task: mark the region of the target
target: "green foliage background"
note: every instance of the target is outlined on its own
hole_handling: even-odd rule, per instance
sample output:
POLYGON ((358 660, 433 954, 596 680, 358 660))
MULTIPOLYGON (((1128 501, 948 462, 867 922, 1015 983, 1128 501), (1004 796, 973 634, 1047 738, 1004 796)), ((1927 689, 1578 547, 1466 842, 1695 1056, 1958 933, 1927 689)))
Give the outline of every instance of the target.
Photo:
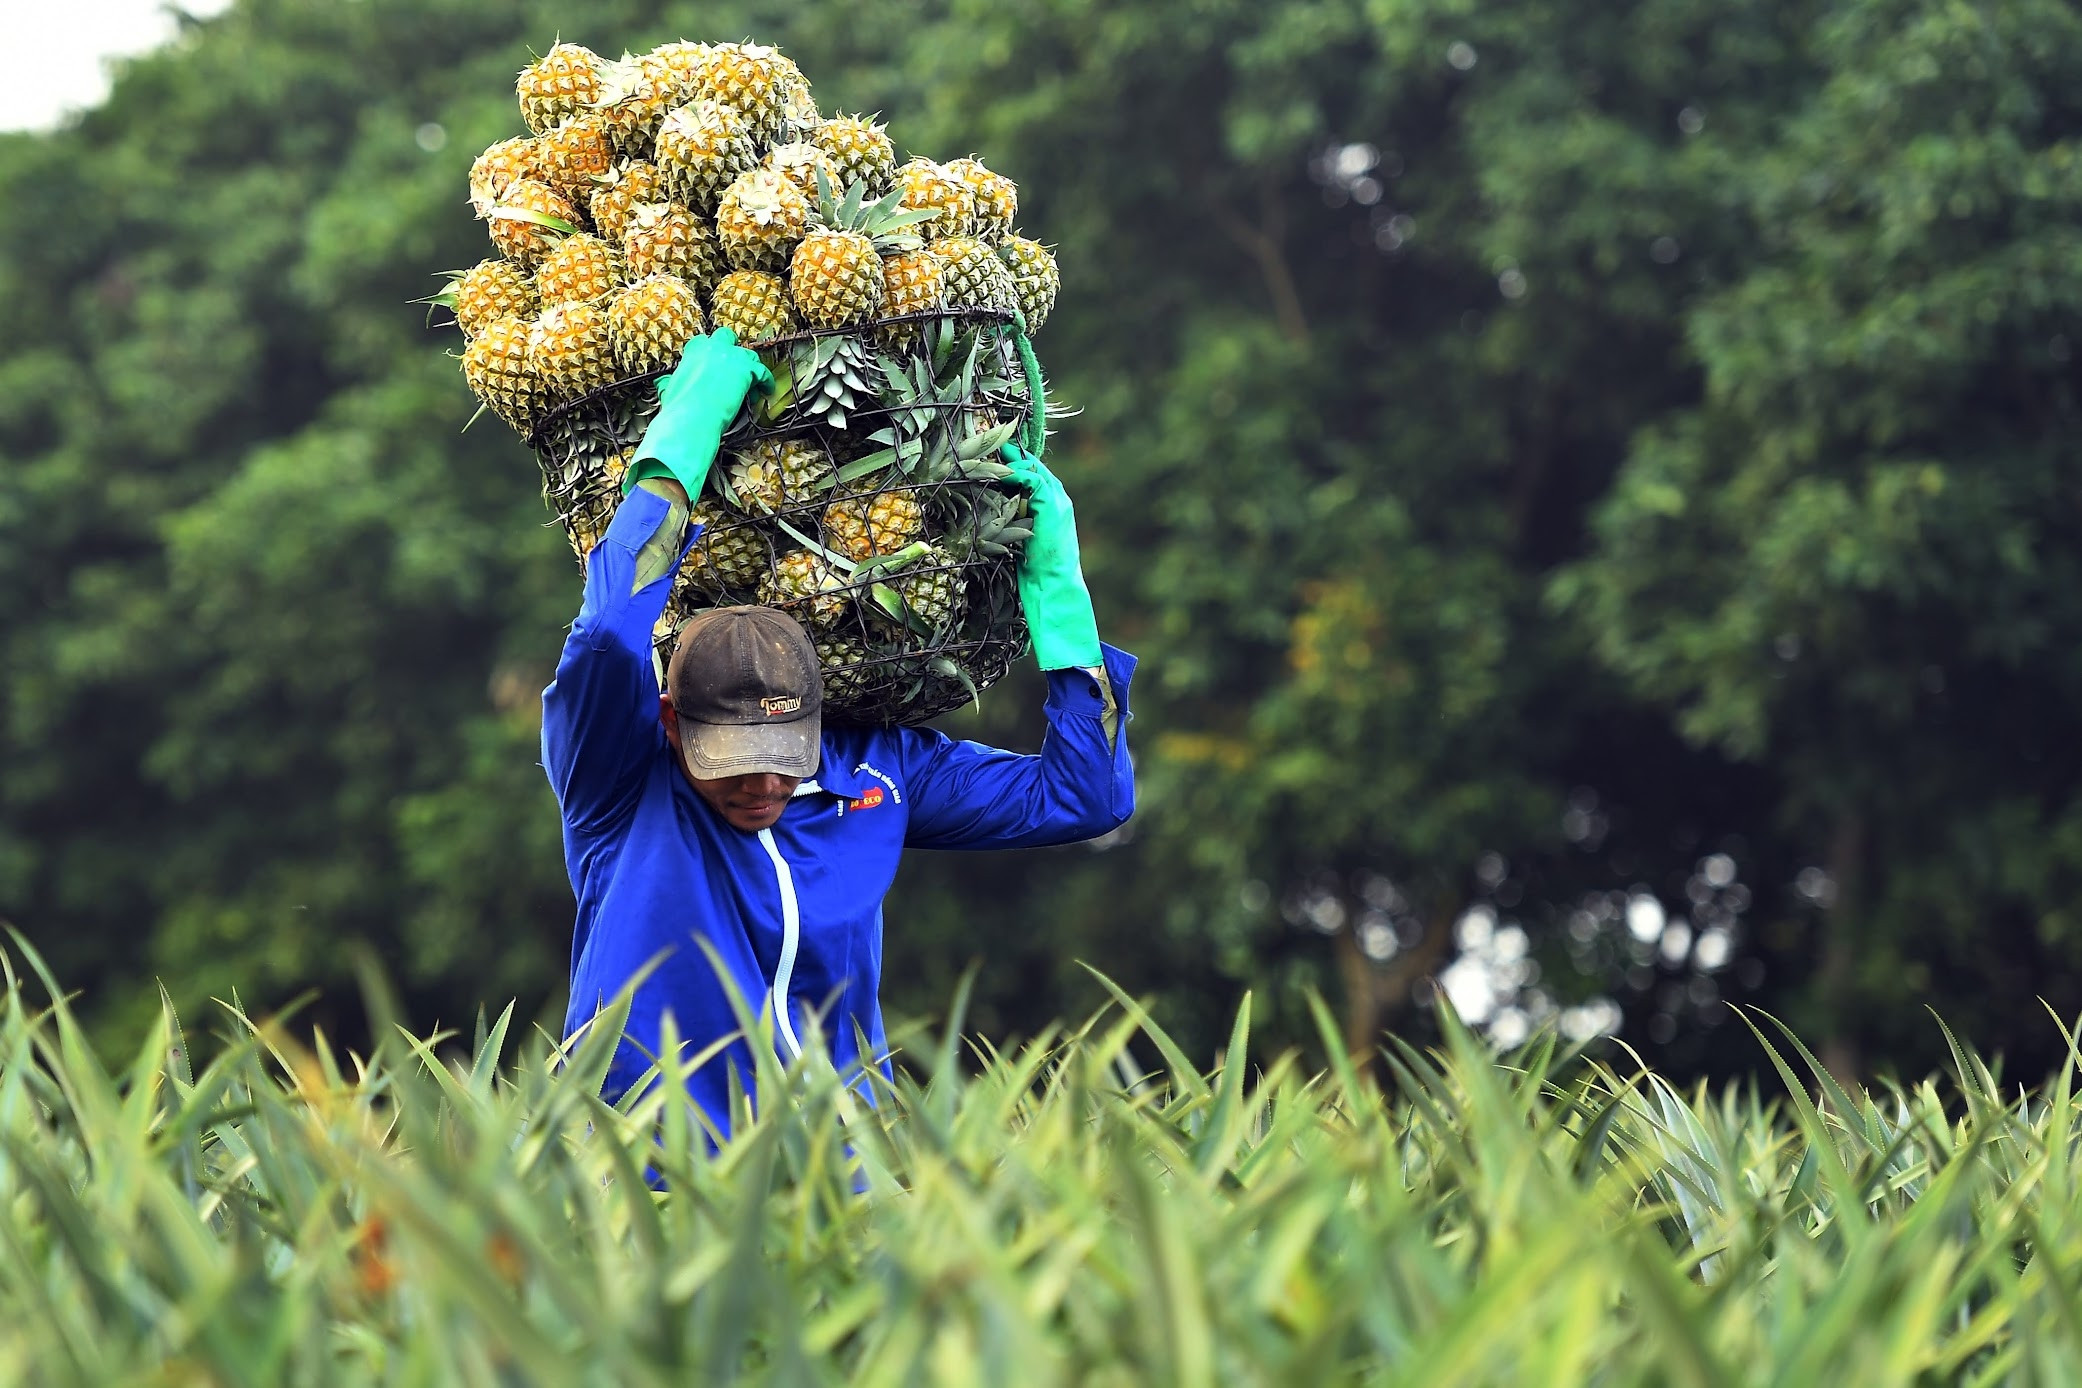
MULTIPOLYGON (((1618 998, 1629 1037, 1680 1069, 1748 1065, 1719 1000, 1767 1001, 1845 1067, 1933 1059, 1925 1000, 1990 1047, 2045 1061, 2031 997, 2082 1009, 2077 707, 2082 679, 2074 344, 2082 292, 2082 18, 2050 0, 1977 7, 1913 0, 1715 5, 1693 0, 1194 0, 682 5, 246 0, 124 72, 110 101, 55 134, 0 136, 0 903, 113 1029, 145 1025, 159 975, 183 1005, 237 988, 255 1008, 314 985, 351 1015, 354 942, 388 961, 422 1021, 462 1018, 483 998, 554 1007, 569 931, 553 806, 534 763, 535 706, 577 591, 524 448, 470 413, 450 349, 406 302, 484 250, 460 195, 473 152, 516 129, 511 74, 559 33, 608 53, 673 37, 760 37, 798 58, 826 109, 881 110, 902 146, 945 157, 975 149, 1022 184, 1025 229, 1060 247, 1064 298, 1039 344, 1061 398, 1081 407, 1051 453, 1076 497, 1104 631, 1145 658, 1136 693, 1143 808, 1128 836, 1097 851, 914 860, 890 902, 889 1000, 929 1010, 976 958, 982 1026, 1025 1031, 1086 1002, 1078 957, 1152 993, 1202 1053, 1251 983, 1270 1038, 1304 1036, 1303 988, 1325 988, 1354 1036, 1421 1023, 1412 990, 1455 955, 1454 921, 1472 908, 1524 928, 1548 999, 1618 998), (1655 897, 1686 930, 1731 929, 1736 955, 1716 968, 1628 933, 1627 902, 1655 897), (1743 902, 1703 877, 1710 854, 1733 860, 1743 902)), ((949 727, 1014 744, 1038 736, 1037 685, 1012 681, 949 727)))

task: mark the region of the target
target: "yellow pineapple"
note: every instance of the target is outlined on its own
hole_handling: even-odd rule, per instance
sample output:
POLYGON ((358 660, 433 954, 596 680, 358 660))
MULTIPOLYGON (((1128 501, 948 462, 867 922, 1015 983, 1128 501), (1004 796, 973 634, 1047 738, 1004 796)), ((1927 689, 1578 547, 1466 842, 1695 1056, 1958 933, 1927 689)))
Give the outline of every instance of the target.
POLYGON ((907 209, 926 211, 933 215, 917 225, 917 231, 928 243, 943 237, 971 235, 976 215, 975 198, 968 185, 931 160, 915 158, 896 169, 896 183, 903 191, 902 205, 907 209))
POLYGON ((567 303, 549 307, 535 320, 529 335, 529 359, 554 397, 569 400, 618 380, 610 329, 605 311, 593 304, 567 303))
POLYGON ((791 98, 799 83, 804 92, 808 88, 795 65, 770 47, 752 43, 712 45, 701 70, 697 94, 740 112, 753 139, 763 146, 778 142, 789 122, 791 98))
POLYGON ((894 665, 877 662, 870 647, 857 637, 841 629, 817 634, 813 641, 820 663, 825 700, 830 704, 860 697, 868 692, 886 670, 892 676, 898 673, 894 665))
POLYGON ((868 496, 842 499, 827 506, 822 520, 826 545, 857 563, 875 556, 892 553, 924 537, 926 520, 922 506, 909 491, 889 490, 868 496))
POLYGON ((606 68, 601 59, 589 49, 577 44, 559 43, 520 73, 515 86, 521 112, 530 130, 538 135, 599 100, 606 68))
POLYGON ((578 204, 585 202, 600 179, 609 173, 615 161, 615 150, 607 122, 602 116, 589 111, 567 118, 538 137, 542 177, 578 204))
POLYGON ((609 66, 600 94, 591 109, 606 122, 617 150, 626 156, 647 157, 664 116, 685 101, 668 67, 645 58, 626 56, 609 66))
POLYGON ((791 262, 790 293, 799 315, 809 327, 823 329, 847 327, 872 319, 881 307, 885 293, 882 253, 918 249, 921 241, 909 228, 931 214, 902 208, 900 195, 894 192, 874 202, 862 202, 853 191, 843 199, 834 198, 828 182, 820 191, 817 227, 797 247, 791 262))
POLYGON ((642 278, 658 274, 670 274, 685 280, 703 291, 721 278, 727 269, 714 234, 707 221, 677 203, 638 205, 633 211, 622 241, 624 258, 631 278, 642 278))
POLYGON ((947 630, 959 618, 965 605, 962 571, 953 556, 936 546, 928 546, 920 557, 884 580, 896 596, 904 621, 874 603, 864 605, 870 616, 894 631, 919 628, 936 635, 947 630))
POLYGON ((523 178, 539 178, 541 173, 541 154, 538 140, 530 135, 500 141, 488 147, 473 162, 469 177, 469 200, 478 218, 487 217, 511 184, 523 178))
POLYGON ((741 344, 753 345, 799 331, 799 324, 790 306, 787 287, 780 277, 760 271, 734 271, 717 283, 712 295, 711 316, 714 328, 730 328, 741 344))
POLYGON ((996 251, 1010 275, 1016 299, 1029 334, 1037 333, 1052 311, 1060 288, 1060 273, 1053 255, 1038 242, 1021 236, 1013 235, 1002 239, 996 251))
POLYGON ((700 528, 682 561, 681 571, 690 587, 711 595, 749 594, 768 576, 769 544, 759 529, 727 511, 715 497, 702 496, 692 508, 689 520, 700 528))
POLYGON ((760 579, 758 593, 760 604, 784 610, 811 629, 831 628, 844 616, 847 604, 843 592, 845 582, 830 562, 806 550, 797 549, 782 555, 760 579))
POLYGON ((529 322, 517 317, 505 317, 483 325, 466 347, 461 361, 464 378, 471 390, 493 413, 524 435, 531 431, 548 402, 546 389, 531 355, 531 332, 529 322))
POLYGON ((685 281, 669 275, 653 275, 629 285, 613 298, 606 311, 617 368, 629 376, 674 367, 688 342, 705 329, 696 291, 685 281))
POLYGON ((941 259, 945 270, 944 293, 947 307, 954 309, 985 309, 1009 313, 1018 306, 1018 298, 1011 273, 986 243, 973 236, 944 237, 931 243, 929 250, 941 259))
MULTIPOLYGON (((884 294, 877 317, 887 319, 937 310, 944 304, 944 263, 929 250, 918 250, 882 256, 884 294)), ((908 349, 917 339, 920 331, 918 323, 896 323, 878 328, 878 341, 892 350, 908 349)))
POLYGON ((564 237, 542 261, 536 271, 535 288, 540 301, 545 307, 565 303, 598 303, 618 287, 622 279, 619 260, 612 247, 599 237, 586 232, 564 237))
POLYGON ((805 197, 813 201, 818 197, 817 174, 822 172, 829 187, 835 192, 843 192, 845 188, 837 162, 820 147, 807 141, 800 140, 775 146, 767 152, 760 167, 785 175, 805 197))
POLYGON ((629 226, 634 208, 640 205, 665 201, 656 167, 645 159, 622 161, 600 180, 589 196, 589 209, 594 225, 600 235, 619 246, 629 226))
POLYGON ((654 81, 669 91, 672 109, 698 98, 701 75, 707 63, 711 48, 708 44, 682 40, 661 45, 637 59, 643 70, 654 81))
POLYGON ((742 507, 752 511, 770 512, 811 501, 817 493, 819 483, 834 470, 826 449, 804 438, 770 439, 763 439, 735 454, 727 478, 742 507))
POLYGON ((578 211, 568 199, 549 184, 533 178, 522 178, 511 183, 488 215, 490 237, 504 257, 530 269, 552 250, 559 235, 577 230, 578 211), (545 226, 539 218, 550 218, 561 226, 545 226))
POLYGON ((652 157, 665 187, 675 200, 700 213, 711 213, 735 177, 758 164, 757 148, 744 118, 733 108, 708 99, 677 108, 665 118, 658 132, 652 157))
POLYGON ((490 324, 504 318, 515 317, 525 320, 533 317, 538 310, 537 296, 531 282, 522 270, 508 260, 485 260, 455 276, 449 292, 458 324, 467 337, 476 338, 490 324))
POLYGON ((970 189, 975 207, 975 236, 993 244, 1011 232, 1018 208, 1016 186, 1009 178, 990 170, 976 157, 968 157, 948 162, 943 168, 970 189))
POLYGON ((798 187, 786 175, 767 169, 754 169, 740 175, 722 195, 716 217, 717 236, 726 257, 736 269, 775 270, 785 266, 797 243, 801 240, 810 220, 810 204, 798 187))
POLYGON ((841 192, 856 182, 864 184, 868 198, 880 198, 894 186, 896 163, 893 145, 882 126, 865 116, 838 116, 825 121, 810 135, 809 141, 830 157, 840 172, 834 187, 841 192))

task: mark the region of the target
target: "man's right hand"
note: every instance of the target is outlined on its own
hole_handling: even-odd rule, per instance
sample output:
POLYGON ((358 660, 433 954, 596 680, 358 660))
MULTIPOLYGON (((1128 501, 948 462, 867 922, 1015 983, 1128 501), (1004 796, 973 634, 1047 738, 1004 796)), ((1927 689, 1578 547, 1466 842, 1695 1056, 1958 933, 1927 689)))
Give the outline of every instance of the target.
POLYGON ((675 371, 659 379, 660 408, 639 444, 636 457, 623 480, 625 493, 647 478, 672 477, 691 499, 698 499, 725 432, 752 387, 770 388, 774 378, 755 353, 737 345, 733 331, 723 328, 690 340, 675 371))

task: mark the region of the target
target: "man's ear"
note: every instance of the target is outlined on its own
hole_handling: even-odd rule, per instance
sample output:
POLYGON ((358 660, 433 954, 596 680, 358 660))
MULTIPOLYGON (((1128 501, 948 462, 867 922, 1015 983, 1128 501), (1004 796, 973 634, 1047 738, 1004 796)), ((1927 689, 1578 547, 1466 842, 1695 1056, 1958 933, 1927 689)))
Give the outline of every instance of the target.
POLYGON ((670 700, 669 695, 661 694, 659 700, 659 721, 668 737, 677 743, 677 713, 670 700))

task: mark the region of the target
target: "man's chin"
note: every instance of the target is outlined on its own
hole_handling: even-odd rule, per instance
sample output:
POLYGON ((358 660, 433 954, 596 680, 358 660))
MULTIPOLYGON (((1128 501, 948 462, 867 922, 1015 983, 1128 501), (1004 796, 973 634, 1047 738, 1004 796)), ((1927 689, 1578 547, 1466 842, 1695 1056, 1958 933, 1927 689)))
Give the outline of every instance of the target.
POLYGON ((748 832, 756 832, 773 826, 778 821, 786 807, 785 801, 772 806, 751 810, 732 809, 725 817, 735 828, 748 832))

